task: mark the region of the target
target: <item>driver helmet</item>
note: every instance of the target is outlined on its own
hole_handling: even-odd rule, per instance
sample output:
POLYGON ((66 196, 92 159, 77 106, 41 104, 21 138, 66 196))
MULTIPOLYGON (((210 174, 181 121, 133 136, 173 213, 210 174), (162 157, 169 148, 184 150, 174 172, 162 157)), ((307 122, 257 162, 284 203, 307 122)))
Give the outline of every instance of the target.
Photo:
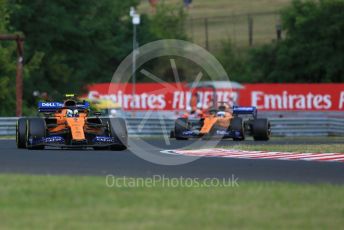
POLYGON ((218 113, 217 111, 217 116, 220 117, 225 117, 225 112, 223 111, 219 111, 218 113))
POLYGON ((73 117, 73 110, 69 109, 67 109, 66 116, 67 117, 73 117))
POLYGON ((75 110, 67 109, 66 116, 67 117, 78 117, 79 115, 78 111, 76 108, 75 110))

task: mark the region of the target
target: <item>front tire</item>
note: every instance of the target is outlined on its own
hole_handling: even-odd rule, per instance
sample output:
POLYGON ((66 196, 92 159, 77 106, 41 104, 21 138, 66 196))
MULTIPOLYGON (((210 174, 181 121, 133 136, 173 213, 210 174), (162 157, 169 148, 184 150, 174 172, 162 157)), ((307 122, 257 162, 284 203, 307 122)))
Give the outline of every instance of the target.
POLYGON ((16 127, 16 142, 17 148, 23 149, 26 148, 27 136, 27 119, 25 118, 20 118, 17 120, 16 127))
POLYGON ((233 140, 236 141, 241 141, 245 140, 244 123, 242 118, 240 117, 235 117, 231 120, 230 125, 230 131, 235 132, 240 132, 240 135, 236 137, 233 137, 233 140))
POLYGON ((122 118, 109 118, 111 119, 106 119, 107 125, 108 123, 108 128, 110 136, 115 138, 121 143, 119 144, 111 145, 110 148, 112 150, 119 151, 126 150, 128 145, 128 133, 126 123, 124 119, 122 118))
POLYGON ((271 127, 270 122, 266 119, 255 119, 253 125, 253 137, 255 141, 267 141, 270 139, 271 131, 271 127))
POLYGON ((44 120, 40 118, 31 118, 33 119, 28 119, 27 122, 27 148, 31 150, 40 150, 44 149, 45 146, 43 145, 32 145, 29 143, 28 142, 30 139, 35 139, 44 138, 46 135, 46 125, 44 120))

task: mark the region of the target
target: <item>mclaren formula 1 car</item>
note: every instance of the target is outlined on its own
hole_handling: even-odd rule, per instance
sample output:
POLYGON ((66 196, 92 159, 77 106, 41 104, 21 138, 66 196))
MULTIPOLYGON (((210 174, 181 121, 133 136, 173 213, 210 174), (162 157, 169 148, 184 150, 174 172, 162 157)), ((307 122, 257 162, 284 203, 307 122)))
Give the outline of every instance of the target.
POLYGON ((43 149, 47 146, 52 146, 64 148, 83 148, 92 147, 96 150, 106 149, 117 150, 123 150, 127 148, 128 136, 125 120, 121 118, 101 118, 99 113, 95 113, 95 117, 90 117, 89 103, 84 101, 82 102, 72 99, 67 99, 64 103, 54 102, 39 102, 38 106, 40 114, 44 116, 32 118, 20 118, 17 123, 16 130, 16 140, 18 148, 37 149, 43 149))
POLYGON ((257 118, 257 111, 256 107, 244 107, 234 106, 230 109, 222 104, 216 109, 211 109, 206 112, 201 114, 198 118, 190 118, 190 116, 186 116, 179 118, 175 121, 175 125, 174 130, 171 131, 171 137, 180 140, 186 140, 189 138, 201 138, 205 139, 218 138, 231 138, 236 141, 240 141, 244 140, 246 135, 253 136, 254 140, 258 140, 265 141, 269 140, 271 132, 270 123, 266 118, 257 118), (248 120, 243 118, 249 116, 248 120))

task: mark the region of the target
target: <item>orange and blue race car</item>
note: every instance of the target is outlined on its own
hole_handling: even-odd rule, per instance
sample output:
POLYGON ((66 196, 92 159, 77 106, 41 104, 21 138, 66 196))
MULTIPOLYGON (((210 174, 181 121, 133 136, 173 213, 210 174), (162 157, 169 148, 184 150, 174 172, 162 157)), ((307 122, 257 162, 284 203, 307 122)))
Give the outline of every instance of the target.
POLYGON ((221 101, 219 106, 215 108, 211 108, 203 113, 202 111, 196 116, 188 114, 181 117, 176 120, 174 130, 171 131, 171 137, 180 140, 186 140, 190 138, 201 138, 205 139, 218 138, 231 138, 236 141, 240 141, 245 140, 245 136, 248 135, 253 136, 253 140, 260 140, 265 141, 269 140, 271 133, 271 125, 267 118, 257 118, 257 111, 256 107, 243 107, 235 106, 231 107, 227 104, 221 101), (248 120, 243 118, 248 115, 248 120))
POLYGON ((106 118, 100 117, 101 113, 94 113, 94 116, 89 116, 90 112, 90 104, 85 101, 80 102, 73 98, 73 95, 62 103, 58 102, 38 102, 38 108, 39 114, 43 114, 43 116, 28 118, 22 118, 18 119, 16 127, 16 142, 18 148, 37 149, 43 149, 47 146, 66 148, 85 148, 92 147, 96 150, 110 149, 113 150, 126 150, 128 141, 128 135, 126 123, 123 118, 106 118))

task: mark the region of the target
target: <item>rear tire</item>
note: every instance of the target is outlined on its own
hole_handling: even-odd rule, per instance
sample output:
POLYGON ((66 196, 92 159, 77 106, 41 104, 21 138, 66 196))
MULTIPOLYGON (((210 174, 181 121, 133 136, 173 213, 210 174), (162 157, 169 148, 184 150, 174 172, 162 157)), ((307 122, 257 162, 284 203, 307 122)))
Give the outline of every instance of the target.
POLYGON ((27 119, 25 118, 20 118, 17 120, 16 129, 16 140, 17 148, 21 148, 22 149, 26 148, 27 136, 27 130, 26 132, 27 126, 27 119))
POLYGON ((230 129, 231 131, 240 132, 241 137, 234 137, 233 140, 236 141, 241 141, 245 140, 244 123, 242 118, 240 117, 235 117, 231 120, 230 125, 230 129))
MULTIPOLYGON (((124 119, 122 118, 109 118, 111 119, 106 119, 106 121, 108 125, 109 133, 110 131, 110 136, 116 138, 120 143, 121 144, 111 145, 110 148, 111 150, 120 151, 125 150, 127 149, 128 141, 128 133, 126 123, 124 119)), ((101 119, 104 121, 105 119, 101 119)))
POLYGON ((175 128, 174 133, 176 140, 188 140, 188 138, 182 137, 184 131, 188 131, 188 119, 186 118, 178 118, 175 122, 175 128))
POLYGON ((46 136, 46 125, 44 120, 40 118, 33 118, 27 120, 27 148, 31 150, 40 150, 44 149, 45 146, 43 145, 29 145, 28 140, 31 138, 42 138, 46 136))
POLYGON ((253 137, 255 141, 266 141, 270 139, 271 131, 271 127, 270 122, 266 119, 255 119, 253 125, 253 137))

